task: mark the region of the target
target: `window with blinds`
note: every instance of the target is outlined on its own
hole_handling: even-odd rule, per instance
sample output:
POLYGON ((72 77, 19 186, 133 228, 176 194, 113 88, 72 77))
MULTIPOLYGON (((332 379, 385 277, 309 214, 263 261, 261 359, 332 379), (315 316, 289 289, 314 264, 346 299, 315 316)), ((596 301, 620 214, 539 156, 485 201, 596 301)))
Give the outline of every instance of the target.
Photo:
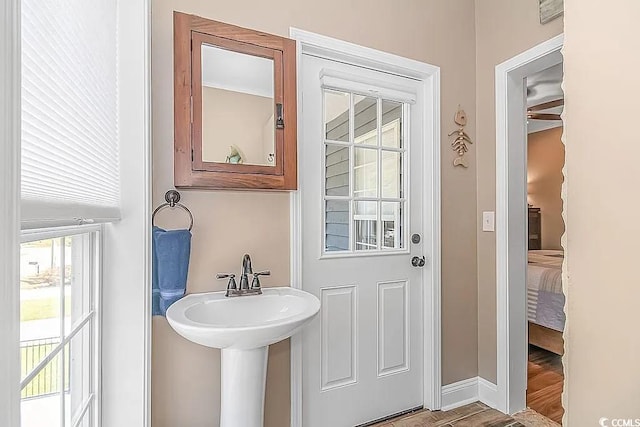
POLYGON ((22 0, 22 219, 23 229, 83 223, 112 221, 119 218, 119 190, 117 44, 117 0, 22 0))
POLYGON ((72 427, 91 427, 100 425, 101 403, 100 367, 101 363, 101 319, 102 244, 103 228, 98 225, 78 227, 59 227, 64 226, 113 221, 120 218, 120 191, 118 105, 118 0, 21 0, 21 133, 21 198, 22 242, 20 249, 20 310, 21 427, 57 426, 72 427))

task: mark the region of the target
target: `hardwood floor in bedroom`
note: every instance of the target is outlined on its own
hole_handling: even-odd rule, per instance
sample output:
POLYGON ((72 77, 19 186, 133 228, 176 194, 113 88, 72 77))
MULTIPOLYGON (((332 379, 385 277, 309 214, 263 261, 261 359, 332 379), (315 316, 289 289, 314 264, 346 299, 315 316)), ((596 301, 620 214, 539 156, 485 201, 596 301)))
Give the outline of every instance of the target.
POLYGON ((528 376, 527 401, 528 407, 560 424, 564 411, 562 407, 561 396, 564 382, 562 357, 550 352, 530 344, 529 349, 528 376))

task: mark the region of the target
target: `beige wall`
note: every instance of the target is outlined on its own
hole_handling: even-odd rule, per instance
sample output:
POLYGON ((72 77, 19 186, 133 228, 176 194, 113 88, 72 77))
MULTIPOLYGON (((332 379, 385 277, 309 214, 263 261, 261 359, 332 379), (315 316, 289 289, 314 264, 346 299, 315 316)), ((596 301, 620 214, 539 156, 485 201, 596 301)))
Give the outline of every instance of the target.
POLYGON ((637 189, 640 184, 639 166, 640 148, 636 138, 629 136, 635 122, 631 112, 636 111, 640 86, 637 71, 640 67, 640 34, 637 23, 640 12, 640 3, 636 0, 617 0, 604 3, 596 0, 565 0, 566 26, 564 54, 566 103, 565 114, 566 172, 565 196, 567 223, 565 276, 563 281, 567 298, 566 354, 564 358, 566 374, 565 391, 565 426, 596 426, 600 417, 640 419, 640 334, 638 330, 638 304, 640 296, 637 262, 640 223, 637 218, 640 205, 637 189))
POLYGON ((542 243, 542 249, 562 249, 561 238, 564 231, 564 222, 562 216, 562 207, 561 190, 563 179, 562 169, 564 165, 565 151, 562 141, 562 128, 560 127, 529 134, 527 147, 528 163, 527 167, 528 203, 541 209, 542 243))
MULTIPOLYGON (((443 384, 477 376, 478 370, 476 234, 476 181, 475 152, 484 142, 471 146, 468 170, 451 166, 454 156, 447 133, 456 128, 452 118, 460 103, 469 116, 468 134, 476 142, 475 17, 473 0, 408 0, 396 2, 386 0, 318 1, 281 0, 270 2, 247 0, 216 2, 201 0, 153 0, 152 21, 152 70, 154 177, 154 205, 160 204, 165 191, 172 187, 173 120, 172 59, 172 13, 174 9, 234 24, 285 36, 292 26, 434 64, 442 67, 442 148, 443 348, 443 384)), ((183 191, 183 201, 193 211, 195 222, 188 291, 193 292, 222 289, 226 284, 213 280, 215 272, 238 270, 242 254, 250 251, 257 268, 270 268, 274 274, 265 284, 289 284, 289 207, 287 194, 183 191)), ((155 318, 153 326, 152 401, 154 427, 175 427, 189 421, 189 427, 209 426, 219 413, 219 352, 192 344, 177 336, 162 318, 155 318)), ((267 384, 266 427, 283 427, 289 424, 289 343, 285 342, 271 348, 267 384)), ((165 216, 157 221, 162 224, 185 219, 165 216)))
MULTIPOLYGON (((264 286, 289 285, 289 252, 288 195, 272 193, 202 192, 182 191, 182 201, 194 214, 192 250, 188 282, 188 293, 225 289, 226 281, 215 281, 215 272, 239 272, 243 252, 251 253, 254 269, 271 269, 272 276, 262 281, 264 286)), ((152 423, 154 427, 173 427, 183 425, 189 419, 189 426, 211 426, 211 420, 218 417, 220 396, 220 352, 194 344, 178 336, 168 325, 164 318, 153 317, 152 376, 152 423)), ((289 409, 289 342, 285 341, 271 347, 269 353, 266 421, 268 426, 283 426, 288 423, 289 409)), ((171 186, 171 173, 157 167, 156 162, 154 192, 157 205, 164 191, 171 186)), ((188 219, 179 211, 163 210, 156 218, 157 224, 173 227, 184 225, 188 219)))
MULTIPOLYGON (((538 0, 476 0, 476 52, 477 144, 473 145, 477 148, 477 230, 481 230, 481 211, 495 211, 495 81, 495 66, 532 47, 561 33, 563 28, 562 17, 545 25, 539 24, 538 0)), ((496 383, 496 284, 495 233, 477 231, 478 272, 478 354, 479 376, 496 383)))
MULTIPOLYGON (((171 13, 174 8, 215 19, 282 35, 294 26, 442 66, 443 190, 443 375, 445 384, 478 375, 496 381, 495 237, 490 233, 479 232, 480 211, 495 209, 495 133, 494 66, 563 31, 563 19, 541 26, 538 21, 537 0, 407 1, 401 4, 380 0, 305 2, 289 0, 267 3, 252 0, 218 3, 201 0, 153 0, 153 58, 154 204, 160 203, 164 191, 172 186, 172 72, 171 13), (468 131, 474 141, 470 154, 471 166, 468 170, 453 169, 446 133, 454 128, 452 118, 459 103, 465 108, 470 119, 468 131), (393 31, 383 31, 371 23, 384 21, 394 25, 393 31)), ((629 139, 629 113, 634 111, 638 86, 636 74, 640 44, 635 18, 640 15, 640 4, 634 0, 616 0, 605 8, 600 0, 565 0, 566 22, 565 68, 567 161, 565 167, 570 177, 564 187, 567 212, 565 291, 567 295, 565 426, 594 425, 600 417, 638 417, 639 387, 634 379, 640 377, 640 336, 622 327, 637 324, 638 285, 627 278, 638 276, 634 268, 640 224, 635 218, 638 202, 629 191, 640 184, 635 163, 640 156, 640 146, 629 139)), ((212 281, 216 271, 237 270, 242 252, 251 252, 257 265, 272 269, 271 285, 289 283, 288 202, 287 194, 184 191, 184 202, 193 210, 196 219, 189 282, 189 292, 222 289, 225 284, 212 281)), ((209 425, 219 412, 219 353, 189 343, 175 335, 162 318, 155 318, 153 334, 153 427, 182 425, 186 419, 191 427, 209 425)), ((266 417, 268 427, 289 425, 289 349, 287 341, 270 349, 266 417)), ((158 222, 177 225, 184 219, 164 216, 158 222)))

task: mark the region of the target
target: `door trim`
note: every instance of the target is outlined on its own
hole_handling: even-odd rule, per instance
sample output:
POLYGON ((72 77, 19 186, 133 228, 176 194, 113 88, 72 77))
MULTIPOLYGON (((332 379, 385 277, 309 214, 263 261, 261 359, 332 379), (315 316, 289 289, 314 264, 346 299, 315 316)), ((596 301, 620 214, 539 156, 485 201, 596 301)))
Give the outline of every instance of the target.
MULTIPOLYGON (((440 409, 442 395, 441 380, 441 209, 440 174, 440 68, 432 65, 298 29, 290 27, 290 37, 296 41, 298 92, 298 118, 302 119, 302 55, 305 54, 410 78, 421 82, 425 102, 424 115, 424 139, 433 149, 424 151, 424 165, 430 165, 433 172, 432 177, 425 174, 423 187, 431 190, 432 212, 423 212, 423 224, 432 230, 431 236, 424 234, 425 252, 431 255, 431 269, 423 269, 423 279, 432 283, 432 289, 425 289, 423 306, 432 316, 424 316, 424 370, 423 393, 424 407, 435 410, 440 409)), ((298 190, 290 194, 290 223, 291 249, 290 258, 292 287, 301 288, 302 272, 301 229, 301 193, 303 189, 300 185, 298 190)), ((299 334, 291 337, 291 427, 302 427, 302 380, 303 376, 302 339, 299 334)), ((303 131, 303 121, 299 119, 298 142, 302 141, 303 131)))
POLYGON ((526 245, 526 173, 527 145, 526 132, 525 77, 562 62, 561 48, 565 37, 561 34, 496 66, 495 73, 496 117, 496 253, 497 321, 497 409, 509 415, 526 408, 527 366, 526 268, 526 254, 522 250, 526 245))

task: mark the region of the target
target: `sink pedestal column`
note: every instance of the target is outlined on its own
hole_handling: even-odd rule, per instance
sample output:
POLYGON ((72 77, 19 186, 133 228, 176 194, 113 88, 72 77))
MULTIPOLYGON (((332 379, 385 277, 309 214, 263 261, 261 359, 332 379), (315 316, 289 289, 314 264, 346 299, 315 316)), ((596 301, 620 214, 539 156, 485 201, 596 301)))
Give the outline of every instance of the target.
POLYGON ((263 427, 266 375, 268 352, 267 346, 254 349, 245 350, 231 349, 221 349, 221 418, 220 427, 263 427))

